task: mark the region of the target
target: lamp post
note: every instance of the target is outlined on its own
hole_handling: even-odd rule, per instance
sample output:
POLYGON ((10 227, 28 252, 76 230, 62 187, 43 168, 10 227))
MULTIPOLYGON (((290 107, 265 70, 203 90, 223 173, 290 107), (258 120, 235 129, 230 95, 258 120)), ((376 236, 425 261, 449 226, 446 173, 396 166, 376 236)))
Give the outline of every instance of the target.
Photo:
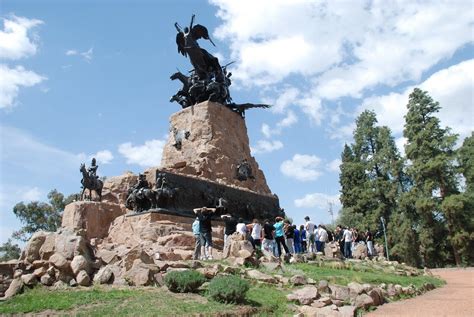
POLYGON ((385 244, 386 251, 387 257, 388 262, 389 260, 389 252, 387 238, 386 234, 385 221, 382 215, 380 218, 380 219, 382 226, 384 234, 385 244))

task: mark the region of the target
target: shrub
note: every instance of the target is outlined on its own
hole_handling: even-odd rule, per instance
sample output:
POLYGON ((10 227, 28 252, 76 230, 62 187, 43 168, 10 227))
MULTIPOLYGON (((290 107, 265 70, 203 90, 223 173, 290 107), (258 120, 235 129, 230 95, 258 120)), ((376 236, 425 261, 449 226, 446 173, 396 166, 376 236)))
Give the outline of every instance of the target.
POLYGON ((188 270, 184 271, 172 271, 166 274, 164 281, 166 285, 170 291, 183 293, 186 292, 196 292, 199 287, 207 280, 204 275, 197 271, 193 270, 188 270))
POLYGON ((242 302, 245 298, 246 294, 249 289, 249 283, 237 276, 223 276, 214 278, 210 283, 208 289, 208 293, 211 298, 219 302, 228 303, 238 303, 242 302))

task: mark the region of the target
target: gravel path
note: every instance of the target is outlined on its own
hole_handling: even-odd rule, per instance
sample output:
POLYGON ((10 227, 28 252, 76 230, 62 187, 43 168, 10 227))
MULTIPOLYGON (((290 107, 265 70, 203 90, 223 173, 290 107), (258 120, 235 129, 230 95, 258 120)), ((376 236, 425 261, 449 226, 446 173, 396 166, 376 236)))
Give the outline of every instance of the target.
POLYGON ((474 316, 474 268, 460 269, 438 269, 432 270, 433 274, 439 276, 447 282, 445 286, 428 292, 422 295, 410 299, 382 305, 377 310, 366 315, 367 317, 388 316, 474 316))

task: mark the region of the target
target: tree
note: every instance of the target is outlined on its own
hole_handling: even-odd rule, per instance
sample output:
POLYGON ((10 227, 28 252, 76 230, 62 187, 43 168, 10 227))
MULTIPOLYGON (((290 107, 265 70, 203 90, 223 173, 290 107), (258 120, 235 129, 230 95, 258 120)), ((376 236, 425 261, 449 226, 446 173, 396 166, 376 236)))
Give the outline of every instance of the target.
POLYGON ((464 142, 457 152, 458 170, 464 177, 465 181, 465 192, 458 194, 449 196, 442 202, 442 209, 454 223, 453 226, 456 230, 450 240, 451 243, 458 251, 462 265, 474 265, 474 173, 474 131, 470 137, 465 138, 464 142))
POLYGON ((341 189, 341 201, 343 208, 340 221, 350 225, 365 229, 367 227, 376 228, 380 221, 380 217, 384 217, 388 224, 391 215, 396 207, 396 200, 400 191, 400 180, 403 164, 390 131, 386 126, 378 127, 375 112, 366 110, 356 119, 356 128, 354 132, 354 143, 350 146, 346 145, 342 154, 342 159, 340 179, 341 189))
POLYGON ((65 199, 63 194, 54 189, 48 195, 49 203, 34 201, 27 204, 23 202, 18 203, 14 206, 13 211, 14 213, 24 225, 21 229, 13 233, 13 238, 27 241, 33 233, 39 230, 52 231, 56 231, 59 227, 61 225, 62 213, 66 205, 75 199, 76 195, 70 195, 65 199))
POLYGON ((6 243, 2 244, 0 247, 0 262, 8 261, 9 260, 16 259, 20 258, 21 250, 17 244, 13 244, 11 240, 12 239, 8 239, 6 243))
POLYGON ((456 219, 458 212, 454 212, 458 207, 447 201, 443 209, 442 204, 445 199, 451 195, 458 194, 455 161, 455 154, 454 147, 457 136, 450 133, 448 128, 444 129, 440 127, 440 121, 435 115, 440 109, 440 105, 431 98, 426 91, 415 88, 409 97, 408 111, 405 117, 404 135, 407 139, 406 152, 406 157, 410 162, 406 172, 414 183, 410 190, 418 218, 418 230, 420 241, 420 249, 425 265, 430 267, 443 265, 449 255, 444 254, 444 250, 451 242, 452 251, 456 264, 460 264, 460 260, 458 244, 453 242, 454 235, 460 229, 456 219))

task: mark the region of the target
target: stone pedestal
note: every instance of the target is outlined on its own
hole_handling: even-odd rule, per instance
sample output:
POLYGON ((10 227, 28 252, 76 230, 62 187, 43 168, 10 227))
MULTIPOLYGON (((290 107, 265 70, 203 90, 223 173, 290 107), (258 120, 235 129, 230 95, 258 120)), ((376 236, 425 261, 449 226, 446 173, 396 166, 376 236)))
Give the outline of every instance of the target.
POLYGON ((82 201, 76 202, 67 205, 64 211, 62 219, 62 227, 75 231, 82 229, 85 230, 87 239, 99 238, 103 238, 107 236, 111 224, 115 218, 125 213, 125 210, 120 206, 121 205, 103 202, 95 202, 82 201))
POLYGON ((244 188, 263 195, 272 195, 263 173, 255 160, 251 155, 245 121, 239 114, 220 104, 211 102, 204 102, 184 109, 172 115, 170 119, 170 136, 163 150, 161 168, 170 172, 199 177, 222 184, 244 188), (236 177, 237 165, 246 159, 252 171, 252 177, 245 180, 240 180, 236 177))

